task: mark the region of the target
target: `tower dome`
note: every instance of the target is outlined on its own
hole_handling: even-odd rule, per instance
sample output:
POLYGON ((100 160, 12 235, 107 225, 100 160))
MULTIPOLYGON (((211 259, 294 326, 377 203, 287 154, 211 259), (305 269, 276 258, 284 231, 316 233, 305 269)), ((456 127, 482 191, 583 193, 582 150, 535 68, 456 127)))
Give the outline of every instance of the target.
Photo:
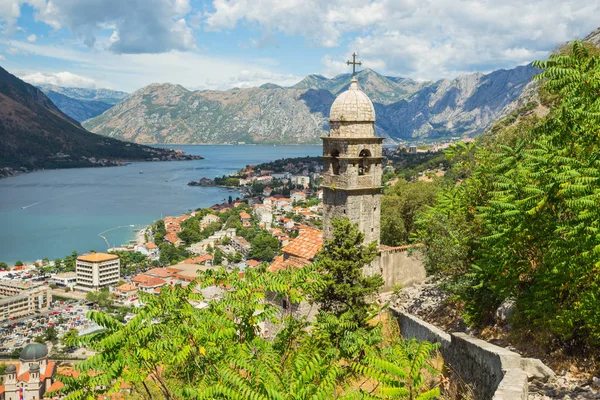
POLYGON ((340 94, 333 103, 330 110, 330 122, 375 122, 375 112, 373 104, 367 95, 359 89, 357 78, 353 78, 350 85, 349 89, 340 94))
POLYGON ((48 353, 47 347, 43 344, 37 343, 31 343, 24 347, 20 355, 20 361, 37 361, 46 357, 47 357, 48 353))

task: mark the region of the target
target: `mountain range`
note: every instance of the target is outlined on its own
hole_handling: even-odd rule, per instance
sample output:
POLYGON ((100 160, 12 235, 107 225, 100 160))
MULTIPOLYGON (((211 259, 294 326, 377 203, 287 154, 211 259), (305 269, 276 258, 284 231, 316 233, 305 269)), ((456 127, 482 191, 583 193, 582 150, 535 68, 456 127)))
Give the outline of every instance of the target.
MULTIPOLYGON (((84 122, 83 126, 93 132, 110 137, 141 143, 277 143, 281 144, 318 143, 320 136, 328 130, 329 109, 337 94, 345 90, 350 82, 351 74, 343 74, 330 79, 319 75, 309 75, 294 86, 286 87, 270 84, 255 88, 238 88, 222 91, 190 91, 179 85, 169 84, 152 84, 135 92, 102 114, 84 122)), ((487 74, 478 73, 463 75, 451 80, 441 80, 434 82, 417 82, 413 80, 382 75, 368 68, 357 73, 358 84, 373 100, 377 115, 376 128, 378 135, 386 137, 390 141, 415 138, 433 138, 453 136, 474 136, 482 132, 495 120, 503 114, 503 110, 518 99, 523 89, 538 71, 530 65, 505 70, 500 70, 487 74)))
POLYGON ((65 114, 39 89, 21 80, 0 67, 0 169, 0 176, 11 174, 11 170, 20 169, 58 168, 114 164, 115 161, 161 159, 175 154, 170 150, 154 148, 103 137, 86 131, 78 122, 65 114))
POLYGON ((52 101, 59 109, 72 118, 80 122, 94 117, 99 115, 127 97, 129 94, 125 92, 102 89, 70 88, 47 84, 43 84, 38 86, 52 101))

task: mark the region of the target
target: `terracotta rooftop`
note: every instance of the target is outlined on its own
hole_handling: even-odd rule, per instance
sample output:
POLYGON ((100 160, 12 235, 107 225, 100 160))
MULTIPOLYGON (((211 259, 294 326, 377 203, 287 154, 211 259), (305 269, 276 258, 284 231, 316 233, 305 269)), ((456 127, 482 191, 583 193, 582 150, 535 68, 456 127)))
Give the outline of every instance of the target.
POLYGON ((161 285, 163 285, 167 283, 166 281, 160 278, 152 277, 145 277, 148 278, 138 284, 140 285, 138 286, 147 287, 155 287, 161 285))
POLYGON ((153 268, 148 271, 145 272, 145 275, 153 276, 161 278, 166 278, 171 276, 172 275, 170 272, 163 268, 153 268))
POLYGON ((63 383, 59 381, 55 381, 48 389, 47 392, 51 392, 62 388, 64 387, 64 384, 63 383))
POLYGON ((179 239, 177 235, 174 233, 170 233, 164 236, 164 238, 168 241, 172 243, 175 243, 180 240, 179 239))
POLYGON ((133 285, 125 283, 115 288, 117 290, 124 293, 132 291, 137 290, 137 287, 133 285))
POLYGON ((242 219, 251 219, 251 217, 247 212, 243 211, 239 214, 242 219))
POLYGON ((249 266, 254 268, 255 267, 261 264, 260 263, 260 262, 256 260, 247 260, 246 262, 248 265, 249 266))
POLYGON ((99 253, 88 253, 90 254, 85 254, 77 257, 77 259, 82 261, 91 262, 101 262, 118 259, 119 258, 118 256, 113 254, 99 253))
POLYGON ((282 248, 282 252, 292 256, 294 256, 311 260, 318 254, 323 245, 323 238, 322 231, 311 229, 306 229, 301 231, 298 237, 282 248))
POLYGON ((277 256, 272 263, 267 269, 270 272, 275 272, 281 270, 287 269, 289 267, 293 267, 300 268, 312 264, 309 260, 293 256, 290 256, 285 259, 284 260, 284 256, 277 256))
POLYGON ((149 242, 145 244, 145 247, 148 249, 155 249, 159 247, 154 243, 149 242))

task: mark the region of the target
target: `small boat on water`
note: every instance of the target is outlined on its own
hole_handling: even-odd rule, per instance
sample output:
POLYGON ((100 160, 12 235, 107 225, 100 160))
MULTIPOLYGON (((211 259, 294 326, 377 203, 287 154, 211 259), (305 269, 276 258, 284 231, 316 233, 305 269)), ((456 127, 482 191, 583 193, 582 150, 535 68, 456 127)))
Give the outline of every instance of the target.
POLYGON ((144 173, 142 169, 141 171, 140 169, 139 174, 143 174, 144 173))

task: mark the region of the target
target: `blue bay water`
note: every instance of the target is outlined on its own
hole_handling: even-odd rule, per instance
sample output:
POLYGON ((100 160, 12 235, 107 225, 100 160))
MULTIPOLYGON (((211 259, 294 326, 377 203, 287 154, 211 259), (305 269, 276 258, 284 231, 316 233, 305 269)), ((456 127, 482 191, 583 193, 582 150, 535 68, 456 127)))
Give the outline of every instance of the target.
POLYGON ((180 214, 192 209, 209 206, 221 202, 230 195, 235 198, 239 193, 221 188, 187 186, 187 182, 205 177, 212 178, 233 172, 248 165, 289 157, 315 156, 321 154, 321 146, 278 146, 194 145, 167 146, 203 156, 203 160, 172 162, 151 162, 133 163, 123 167, 52 170, 37 172, 0 180, 0 260, 11 264, 17 260, 29 262, 46 257, 52 259, 65 256, 75 250, 81 253, 91 250, 104 251, 109 247, 118 246, 135 238, 135 231, 163 216, 180 214), (105 237, 109 244, 99 234, 105 237))

